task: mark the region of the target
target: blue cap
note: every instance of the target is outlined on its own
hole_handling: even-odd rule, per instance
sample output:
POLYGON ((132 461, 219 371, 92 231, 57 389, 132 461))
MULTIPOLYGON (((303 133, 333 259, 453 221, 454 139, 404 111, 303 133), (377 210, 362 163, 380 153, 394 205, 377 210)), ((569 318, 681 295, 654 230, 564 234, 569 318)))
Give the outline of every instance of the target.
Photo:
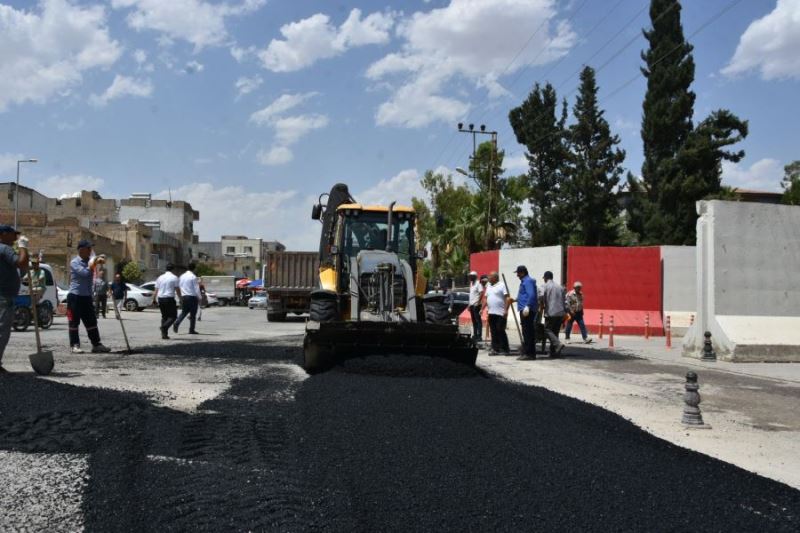
POLYGON ((14 233, 19 234, 20 232, 16 230, 13 226, 9 225, 0 225, 0 233, 14 233))
POLYGON ((85 239, 81 239, 78 243, 77 245, 77 249, 86 248, 90 248, 93 246, 91 242, 89 240, 85 239))

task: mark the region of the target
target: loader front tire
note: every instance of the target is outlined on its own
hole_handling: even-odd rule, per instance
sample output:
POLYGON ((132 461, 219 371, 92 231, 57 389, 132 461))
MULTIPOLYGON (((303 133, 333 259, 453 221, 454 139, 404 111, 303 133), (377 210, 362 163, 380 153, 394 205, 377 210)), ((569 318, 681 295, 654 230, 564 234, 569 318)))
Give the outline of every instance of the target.
POLYGON ((445 300, 445 296, 440 294, 431 294, 429 295, 425 295, 423 301, 425 322, 429 324, 434 324, 445 325, 450 324, 450 315, 448 303, 445 300))
POLYGON ((311 293, 310 312, 310 320, 320 322, 331 322, 336 320, 338 315, 338 304, 336 292, 323 290, 316 290, 311 293))

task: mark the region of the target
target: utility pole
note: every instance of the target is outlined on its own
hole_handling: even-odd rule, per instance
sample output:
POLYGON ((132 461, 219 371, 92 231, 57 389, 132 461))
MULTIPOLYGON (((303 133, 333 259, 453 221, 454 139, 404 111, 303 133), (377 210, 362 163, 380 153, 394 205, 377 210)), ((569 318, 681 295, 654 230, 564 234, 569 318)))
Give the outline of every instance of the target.
MULTIPOLYGON (((463 123, 458 123, 458 131, 464 133, 471 134, 473 141, 473 153, 470 160, 477 166, 476 155, 477 157, 477 135, 491 135, 492 150, 489 168, 488 185, 488 201, 487 216, 486 241, 486 249, 489 250, 493 249, 494 242, 492 238, 491 223, 491 217, 493 202, 493 186, 495 170, 495 156, 497 149, 497 131, 487 131, 485 125, 481 124, 478 130, 475 129, 474 124, 470 123, 465 129, 463 123)), ((477 169, 472 169, 473 176, 477 169)))

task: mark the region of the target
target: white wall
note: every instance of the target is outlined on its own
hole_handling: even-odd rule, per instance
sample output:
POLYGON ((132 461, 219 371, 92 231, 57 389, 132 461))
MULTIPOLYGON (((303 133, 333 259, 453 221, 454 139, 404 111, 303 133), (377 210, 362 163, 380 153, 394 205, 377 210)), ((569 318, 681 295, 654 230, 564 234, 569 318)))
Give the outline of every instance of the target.
POLYGON ((698 358, 702 349, 704 331, 711 331, 715 348, 721 358, 736 361, 800 361, 800 228, 800 207, 740 202, 715 201, 698 202, 697 292, 697 320, 684 338, 684 355, 698 358))
POLYGON ((530 276, 536 280, 537 286, 541 284, 544 272, 548 270, 553 271, 555 281, 563 281, 565 274, 562 270, 562 262, 563 250, 561 246, 512 249, 502 249, 499 253, 499 262, 500 274, 505 274, 510 294, 515 297, 519 288, 519 282, 515 273, 517 266, 522 265, 526 266, 530 276))

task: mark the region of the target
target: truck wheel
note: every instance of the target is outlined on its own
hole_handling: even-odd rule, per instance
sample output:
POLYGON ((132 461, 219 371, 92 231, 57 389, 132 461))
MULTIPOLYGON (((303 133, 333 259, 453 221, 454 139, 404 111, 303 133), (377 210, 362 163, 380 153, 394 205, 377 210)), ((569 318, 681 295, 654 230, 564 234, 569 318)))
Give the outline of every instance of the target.
POLYGON ((320 322, 327 322, 336 321, 338 314, 338 299, 336 293, 332 291, 322 290, 316 290, 311 293, 310 312, 310 320, 320 322))
POLYGON ((446 303, 444 295, 436 294, 429 295, 425 295, 423 302, 425 323, 432 324, 446 325, 450 324, 450 315, 447 302, 446 303))
POLYGON ((225 299, 219 299, 218 304, 221 307, 225 307, 228 305, 228 301, 225 299))
POLYGON ((268 313, 267 316, 267 320, 270 322, 284 322, 286 319, 286 313, 268 313))

